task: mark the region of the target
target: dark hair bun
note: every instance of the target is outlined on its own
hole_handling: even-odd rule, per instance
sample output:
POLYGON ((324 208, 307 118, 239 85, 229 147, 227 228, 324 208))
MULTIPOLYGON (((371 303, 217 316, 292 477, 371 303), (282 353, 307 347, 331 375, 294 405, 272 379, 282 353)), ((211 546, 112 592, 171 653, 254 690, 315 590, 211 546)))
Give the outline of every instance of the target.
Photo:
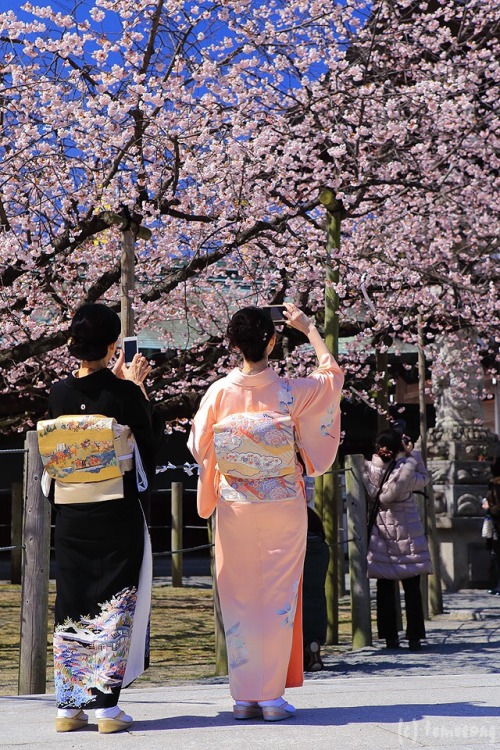
POLYGON ((403 449, 402 438, 402 434, 393 430, 387 430, 380 433, 377 437, 375 451, 380 458, 384 461, 387 462, 395 458, 395 456, 403 449))
POLYGON ((245 307, 234 314, 231 319, 227 329, 227 335, 231 346, 240 349, 246 360, 252 362, 258 362, 263 359, 267 345, 275 332, 274 324, 269 314, 263 310, 257 307, 245 307))
POLYGON ((70 325, 68 343, 69 353, 76 358, 81 360, 94 361, 104 358, 107 352, 109 344, 114 343, 119 338, 121 327, 120 318, 114 311, 102 304, 95 303, 84 305, 77 310, 70 325))

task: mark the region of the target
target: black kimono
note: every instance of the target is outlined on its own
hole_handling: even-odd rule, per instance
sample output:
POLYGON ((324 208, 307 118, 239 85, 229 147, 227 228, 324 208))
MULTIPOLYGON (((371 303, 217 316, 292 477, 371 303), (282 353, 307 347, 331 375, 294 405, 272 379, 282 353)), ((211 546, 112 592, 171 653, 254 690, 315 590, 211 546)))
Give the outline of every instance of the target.
MULTIPOLYGON (((56 597, 54 643, 54 672, 57 704, 59 708, 106 708, 117 704, 121 687, 130 683, 147 667, 152 566, 150 545, 143 509, 147 512, 148 492, 138 493, 135 470, 124 473, 122 498, 105 501, 55 505, 56 597)), ((53 385, 49 397, 49 418, 79 414, 103 414, 132 429, 150 483, 154 476, 155 445, 162 437, 162 424, 138 386, 131 382, 117 378, 109 369, 102 369, 82 378, 71 375, 53 385)))

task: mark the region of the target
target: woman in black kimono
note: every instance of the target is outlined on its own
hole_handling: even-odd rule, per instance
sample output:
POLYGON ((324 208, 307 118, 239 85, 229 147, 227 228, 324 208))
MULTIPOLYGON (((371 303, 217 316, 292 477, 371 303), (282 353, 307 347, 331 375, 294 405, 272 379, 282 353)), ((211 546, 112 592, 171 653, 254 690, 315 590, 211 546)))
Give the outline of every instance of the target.
MULTIPOLYGON (((105 485, 103 481, 84 485, 87 496, 84 502, 71 502, 71 495, 55 492, 55 517, 56 589, 54 648, 54 669, 57 707, 56 730, 61 733, 87 726, 88 717, 82 709, 95 708, 99 732, 108 733, 128 728, 133 720, 117 706, 121 687, 127 685, 147 667, 148 631, 151 588, 151 555, 143 509, 148 493, 138 491, 135 469, 124 473, 118 494, 115 485, 95 502, 94 485, 105 485)), ((144 357, 137 353, 130 367, 125 367, 122 352, 113 370, 107 368, 115 353, 120 332, 120 321, 115 312, 101 304, 86 304, 77 311, 70 326, 69 353, 81 361, 79 370, 51 386, 48 410, 51 419, 66 415, 97 414, 115 418, 117 423, 131 427, 147 476, 153 478, 155 465, 155 443, 161 439, 163 430, 158 416, 154 414, 143 385, 150 368, 144 357)))

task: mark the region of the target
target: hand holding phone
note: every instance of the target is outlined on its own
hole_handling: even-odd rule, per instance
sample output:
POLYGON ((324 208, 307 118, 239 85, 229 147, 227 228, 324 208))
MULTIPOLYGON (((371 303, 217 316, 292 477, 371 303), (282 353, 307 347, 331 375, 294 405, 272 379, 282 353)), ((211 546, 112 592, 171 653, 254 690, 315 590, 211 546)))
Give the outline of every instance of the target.
POLYGON ((314 328, 314 324, 309 319, 295 304, 288 302, 284 304, 285 317, 285 321, 290 327, 294 328, 309 337, 311 326, 314 328))
POLYGON ((413 450, 413 442, 410 437, 406 436, 408 435, 403 435, 402 438, 402 448, 406 455, 409 455, 413 450))
POLYGON ((138 350, 137 337, 125 337, 123 340, 122 350, 114 366, 112 371, 118 378, 128 380, 134 383, 141 388, 145 397, 148 398, 144 385, 146 379, 152 369, 148 361, 138 350))

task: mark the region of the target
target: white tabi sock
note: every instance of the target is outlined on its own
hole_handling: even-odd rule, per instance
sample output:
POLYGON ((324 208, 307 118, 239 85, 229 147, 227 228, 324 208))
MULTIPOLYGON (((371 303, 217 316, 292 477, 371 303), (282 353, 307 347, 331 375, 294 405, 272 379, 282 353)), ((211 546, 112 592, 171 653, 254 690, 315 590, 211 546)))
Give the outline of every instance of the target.
MULTIPOLYGON (((79 708, 59 708, 57 711, 57 718, 74 718, 80 713, 81 709, 79 708)), ((84 714, 79 718, 88 719, 88 715, 84 714)))
MULTIPOLYGON (((114 719, 120 714, 121 710, 119 706, 114 706, 109 708, 99 709, 95 709, 95 715, 96 719, 114 719)), ((124 721, 132 721, 132 717, 125 714, 119 718, 124 721)))
POLYGON ((293 713, 296 711, 295 707, 290 704, 282 697, 272 700, 260 701, 258 702, 259 706, 263 707, 268 706, 274 706, 279 707, 284 706, 286 711, 293 713))

